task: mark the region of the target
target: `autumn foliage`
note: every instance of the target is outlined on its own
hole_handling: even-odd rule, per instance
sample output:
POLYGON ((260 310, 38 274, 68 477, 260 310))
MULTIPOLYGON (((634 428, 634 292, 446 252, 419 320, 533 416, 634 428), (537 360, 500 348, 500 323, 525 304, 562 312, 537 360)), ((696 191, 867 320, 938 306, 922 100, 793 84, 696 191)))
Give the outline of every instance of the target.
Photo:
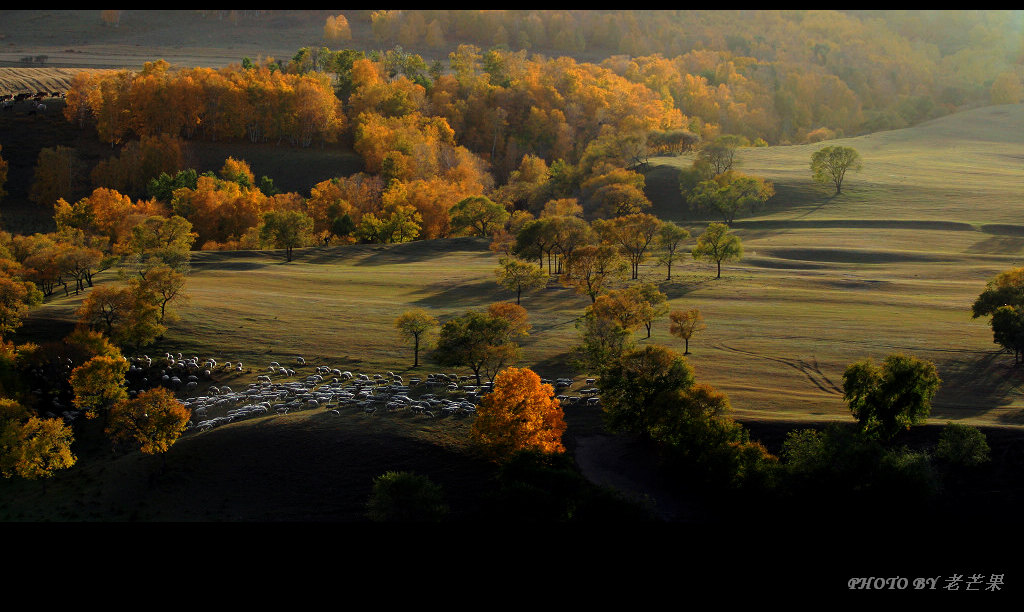
POLYGON ((132 399, 120 401, 111 408, 106 432, 113 440, 136 445, 144 454, 156 454, 166 452, 185 429, 191 413, 184 405, 175 398, 173 392, 160 386, 140 393, 132 399))
POLYGON ((481 399, 471 431, 472 438, 491 456, 499 459, 506 458, 519 450, 536 450, 548 453, 563 453, 562 436, 566 429, 563 412, 551 385, 541 383, 540 377, 530 369, 510 367, 504 370, 495 377, 493 391, 481 399))

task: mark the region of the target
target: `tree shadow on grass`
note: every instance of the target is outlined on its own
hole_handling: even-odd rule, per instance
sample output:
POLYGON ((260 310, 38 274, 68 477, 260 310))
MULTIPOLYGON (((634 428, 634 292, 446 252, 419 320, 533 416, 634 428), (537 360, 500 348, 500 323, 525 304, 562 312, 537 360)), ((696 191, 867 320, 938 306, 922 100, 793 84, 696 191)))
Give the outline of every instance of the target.
POLYGON ((714 275, 705 275, 689 274, 687 275, 675 275, 671 281, 665 280, 658 282, 658 286, 661 292, 665 294, 669 300, 677 299, 706 286, 720 279, 715 279, 714 275))
MULTIPOLYGON (((943 382, 934 402, 931 418, 938 419, 980 416, 994 410, 1005 410, 1024 389, 1024 366, 1014 366, 1012 357, 1002 351, 997 350, 983 353, 964 353, 962 357, 957 357, 936 364, 943 382)), ((1009 424, 1024 424, 1024 411, 1017 410, 998 417, 1009 424), (1012 422, 1017 418, 1021 422, 1012 422)))

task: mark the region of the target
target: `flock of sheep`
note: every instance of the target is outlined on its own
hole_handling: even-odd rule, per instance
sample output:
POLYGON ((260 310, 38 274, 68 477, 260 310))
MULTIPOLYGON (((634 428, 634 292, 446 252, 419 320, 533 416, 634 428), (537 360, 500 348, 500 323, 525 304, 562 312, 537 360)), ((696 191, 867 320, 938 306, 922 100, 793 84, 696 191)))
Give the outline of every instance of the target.
MULTIPOLYGON (((305 358, 297 357, 291 367, 274 361, 258 372, 255 381, 238 390, 226 385, 211 384, 202 395, 194 395, 203 383, 220 379, 225 375, 246 373, 242 362, 219 362, 213 358, 203 359, 168 353, 161 360, 143 356, 130 358, 129 383, 138 388, 164 386, 186 396, 181 401, 192 413, 189 430, 204 431, 239 420, 271 414, 286 414, 293 411, 315 409, 338 415, 345 411, 359 411, 366 413, 408 411, 428 417, 474 415, 480 398, 491 390, 491 382, 476 386, 474 377, 454 374, 432 373, 405 381, 402 376, 391 372, 373 374, 355 373, 325 366, 316 366, 312 373, 304 374, 295 370, 306 367, 305 358)), ((574 381, 570 377, 543 381, 553 385, 563 405, 583 404, 600 405, 594 379, 586 379, 584 387, 578 390, 579 395, 568 395, 574 381)))

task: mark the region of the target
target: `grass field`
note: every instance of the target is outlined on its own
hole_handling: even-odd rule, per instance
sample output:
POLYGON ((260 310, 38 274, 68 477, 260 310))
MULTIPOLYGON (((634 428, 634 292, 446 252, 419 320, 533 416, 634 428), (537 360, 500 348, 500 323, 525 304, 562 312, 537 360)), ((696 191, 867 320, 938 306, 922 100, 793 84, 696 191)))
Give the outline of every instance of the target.
MULTIPOLYGON (((935 362, 944 382, 933 407, 932 421, 958 420, 981 425, 1024 425, 1023 376, 1007 355, 998 353, 985 320, 971 320, 969 306, 991 276, 1018 263, 1024 244, 1024 223, 1016 207, 1020 194, 1024 106, 985 108, 909 129, 838 141, 861 151, 864 170, 849 177, 841 196, 810 182, 807 162, 815 145, 742 150, 740 169, 775 181, 779 195, 766 209, 733 224, 746 248, 745 260, 724 266, 722 279, 715 281, 713 267, 689 260, 674 269, 672 282, 664 282, 664 270, 648 262, 640 276, 659 283, 674 308, 700 307, 709 328, 691 339, 689 359, 700 379, 727 392, 737 417, 750 419, 831 420, 850 418, 841 393, 842 370, 852 362, 903 351, 935 362)), ((192 298, 162 345, 153 349, 242 361, 252 370, 241 378, 251 379, 270 362, 303 355, 310 364, 376 371, 407 371, 412 351, 396 336, 392 321, 405 309, 423 306, 441 318, 513 298, 492 280, 497 261, 483 240, 461 238, 386 246, 362 245, 304 249, 288 264, 279 252, 196 253, 189 288, 192 298)), ((552 283, 549 288, 522 298, 535 328, 524 345, 524 363, 549 376, 575 374, 566 358, 577 337, 574 322, 590 301, 552 283)), ((686 224, 696 236, 705 221, 671 204, 671 170, 689 162, 684 158, 659 158, 649 176, 649 189, 660 214, 686 224)), ((33 313, 26 334, 52 319, 71 321, 79 298, 57 298, 33 313)), ((638 335, 638 341, 682 348, 662 319, 649 340, 638 335)))

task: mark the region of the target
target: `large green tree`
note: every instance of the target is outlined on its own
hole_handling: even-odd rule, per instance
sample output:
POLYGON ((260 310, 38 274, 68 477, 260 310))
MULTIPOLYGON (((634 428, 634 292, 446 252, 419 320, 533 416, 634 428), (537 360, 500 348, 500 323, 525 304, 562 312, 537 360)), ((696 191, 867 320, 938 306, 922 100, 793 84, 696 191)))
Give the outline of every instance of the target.
POLYGON ((1024 266, 1002 272, 988 281, 985 288, 972 305, 972 319, 989 315, 994 342, 1015 355, 1015 364, 1021 362, 1024 357, 1024 266))
POLYGON ((690 201, 704 208, 716 211, 720 214, 724 223, 732 223, 738 212, 747 207, 753 207, 763 203, 775 195, 774 188, 771 181, 730 171, 716 176, 712 179, 699 183, 689 196, 690 201))
POLYGON ((852 413, 860 425, 862 431, 871 435, 876 435, 882 440, 889 440, 899 432, 913 425, 925 422, 930 412, 932 399, 938 390, 941 382, 934 364, 911 356, 891 354, 878 366, 868 359, 848 366, 843 375, 843 392, 852 413))
POLYGON ((446 321, 440 329, 436 346, 432 354, 434 361, 443 366, 467 367, 474 373, 478 385, 482 384, 482 375, 489 375, 491 379, 505 366, 513 363, 519 358, 519 346, 512 339, 515 330, 511 321, 503 317, 472 311, 446 321))
POLYGON ((500 227, 507 221, 510 215, 504 206, 495 202, 484 196, 471 196, 461 200, 453 206, 449 212, 452 227, 457 230, 464 230, 478 236, 487 236, 500 227))
POLYGON ((813 178, 820 183, 835 185, 835 196, 841 193, 842 184, 848 171, 858 171, 862 169, 862 163, 859 153, 851 147, 837 146, 827 146, 813 153, 811 159, 810 166, 813 178))
POLYGON ((293 248, 307 246, 313 243, 313 219, 302 211, 286 210, 265 213, 259 229, 260 242, 285 249, 287 262, 293 261, 293 248))
POLYGON ((683 356, 665 347, 654 345, 627 352, 601 372, 599 383, 602 404, 607 424, 612 431, 628 432, 647 436, 660 418, 652 408, 657 405, 656 400, 663 395, 688 389, 695 384, 694 371, 683 356))

